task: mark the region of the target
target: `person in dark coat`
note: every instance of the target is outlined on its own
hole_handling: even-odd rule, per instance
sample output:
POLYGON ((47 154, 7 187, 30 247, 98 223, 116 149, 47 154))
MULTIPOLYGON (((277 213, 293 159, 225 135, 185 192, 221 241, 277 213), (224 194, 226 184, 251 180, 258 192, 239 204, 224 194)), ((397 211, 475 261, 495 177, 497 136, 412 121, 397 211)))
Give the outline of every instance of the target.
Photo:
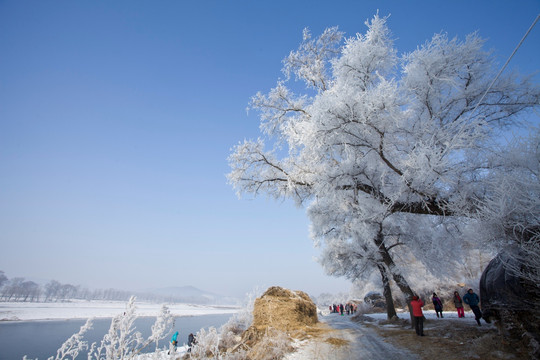
POLYGON ((442 313, 443 309, 443 305, 442 302, 435 292, 433 294, 432 301, 436 312, 437 318, 439 318, 439 314, 440 312, 440 317, 443 318, 443 314, 442 313))
POLYGON ((469 289, 467 293, 463 296, 463 302, 469 305, 471 309, 475 315, 475 321, 476 319, 478 325, 480 326, 481 325, 480 320, 482 317, 482 313, 478 305, 480 301, 478 295, 474 293, 473 289, 469 289))
POLYGON ((192 346, 196 344, 196 340, 194 335, 192 334, 194 333, 190 333, 188 337, 188 352, 192 352, 191 351, 192 346))
POLYGON ((464 313, 463 302, 458 292, 459 291, 455 291, 453 301, 456 308, 458 314, 458 318, 460 318, 465 317, 464 313))
POLYGON ((423 315, 422 308, 424 304, 421 299, 420 300, 418 296, 413 296, 412 299, 411 304, 415 325, 414 323, 416 334, 419 336, 424 336, 423 327, 423 321, 424 317, 423 315))

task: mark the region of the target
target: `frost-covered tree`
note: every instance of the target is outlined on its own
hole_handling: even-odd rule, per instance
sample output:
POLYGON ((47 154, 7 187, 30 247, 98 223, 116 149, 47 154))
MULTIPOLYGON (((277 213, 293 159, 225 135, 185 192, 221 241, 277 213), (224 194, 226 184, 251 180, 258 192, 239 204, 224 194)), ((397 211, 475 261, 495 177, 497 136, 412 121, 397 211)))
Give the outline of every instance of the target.
POLYGON ((499 249, 509 245, 516 246, 521 250, 511 252, 517 259, 507 265, 507 269, 512 275, 534 284, 540 284, 540 128, 530 128, 527 136, 518 136, 500 151, 492 153, 489 159, 489 170, 486 182, 485 194, 480 200, 480 206, 477 214, 478 222, 474 224, 473 231, 477 234, 481 234, 481 240, 488 242, 496 241, 499 249))
POLYGON ((25 279, 21 277, 15 277, 8 281, 6 285, 4 287, 2 292, 2 296, 5 301, 15 301, 19 299, 20 299, 22 293, 23 285, 24 281, 25 283, 25 279))
MULTIPOLYGON (((266 194, 275 198, 290 198, 307 207, 315 243, 334 247, 346 243, 363 254, 358 263, 378 265, 388 273, 404 293, 412 295, 412 290, 395 261, 392 251, 400 249, 395 240, 408 235, 407 246, 418 254, 418 261, 430 261, 421 251, 423 243, 418 228, 406 224, 424 223, 424 217, 469 218, 484 204, 488 176, 489 156, 501 131, 519 124, 519 115, 539 105, 540 91, 529 79, 512 74, 502 76, 490 86, 495 76, 494 58, 483 49, 484 41, 475 33, 460 41, 439 33, 410 53, 398 56, 385 19, 377 15, 366 23, 368 31, 342 41, 343 35, 337 28, 329 28, 315 40, 305 29, 302 45, 283 60, 285 77, 267 94, 258 93, 252 99, 251 107, 260 111, 261 129, 267 140, 245 141, 236 146, 229 158, 231 169, 228 178, 239 194, 266 194), (299 87, 291 82, 292 77, 304 82, 306 88, 299 94, 292 92, 299 87)), ((328 269, 340 260, 337 256, 326 256, 323 265, 328 269)), ((442 236, 432 240, 444 243, 450 236, 442 236)), ((349 266, 358 266, 353 260, 349 266)))
POLYGON ((5 271, 0 271, 0 288, 6 283, 7 283, 9 279, 7 277, 4 272, 5 271))
POLYGON ((21 301, 25 302, 28 300, 32 301, 37 301, 39 298, 40 292, 40 288, 38 284, 32 281, 25 281, 21 283, 21 290, 20 288, 21 296, 21 301))
POLYGON ((52 301, 53 299, 57 299, 59 298, 59 294, 62 287, 62 284, 55 280, 50 280, 45 286, 45 301, 52 301))

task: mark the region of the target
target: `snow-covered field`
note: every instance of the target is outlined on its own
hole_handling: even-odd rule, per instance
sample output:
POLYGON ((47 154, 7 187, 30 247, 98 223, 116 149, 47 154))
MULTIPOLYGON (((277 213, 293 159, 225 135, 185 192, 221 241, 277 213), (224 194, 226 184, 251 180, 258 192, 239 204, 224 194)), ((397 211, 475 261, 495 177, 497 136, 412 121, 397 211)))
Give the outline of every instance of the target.
MULTIPOLYGON (((74 302, 56 303, 32 303, 10 302, 0 303, 0 321, 18 321, 70 319, 105 318, 109 318, 122 313, 126 308, 126 302, 120 301, 116 302, 112 301, 72 301, 74 302)), ((239 312, 240 308, 201 305, 183 304, 167 304, 173 316, 190 316, 233 313, 239 312)), ((158 316, 161 304, 143 303, 137 303, 137 314, 140 316, 158 316)))

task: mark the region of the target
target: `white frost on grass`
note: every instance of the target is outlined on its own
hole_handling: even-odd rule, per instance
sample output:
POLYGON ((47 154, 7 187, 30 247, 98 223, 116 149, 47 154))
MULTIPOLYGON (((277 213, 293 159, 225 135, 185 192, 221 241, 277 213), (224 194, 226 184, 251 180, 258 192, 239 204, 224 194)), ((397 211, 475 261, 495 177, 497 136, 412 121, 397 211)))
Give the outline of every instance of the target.
MULTIPOLYGON (((125 311, 127 304, 123 301, 72 301, 74 302, 56 303, 40 303, 0 302, 0 321, 15 321, 20 320, 24 321, 39 320, 76 319, 99 318, 111 318, 125 311)), ((191 316, 204 315, 237 313, 240 309, 238 308, 187 304, 171 304, 167 306, 173 316, 191 316)), ((137 302, 137 312, 138 316, 155 316, 160 312, 161 304, 143 303, 137 302)))

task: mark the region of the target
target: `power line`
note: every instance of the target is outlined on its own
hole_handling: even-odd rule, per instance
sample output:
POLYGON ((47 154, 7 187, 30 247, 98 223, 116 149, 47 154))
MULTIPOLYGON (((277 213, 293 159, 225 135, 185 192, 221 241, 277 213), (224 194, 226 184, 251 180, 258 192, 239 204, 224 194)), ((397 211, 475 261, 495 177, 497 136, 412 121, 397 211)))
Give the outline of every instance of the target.
POLYGON ((531 25, 523 37, 510 56, 497 75, 491 83, 488 88, 484 93, 471 113, 471 114, 475 114, 474 113, 496 81, 497 81, 499 77, 502 73, 510 61, 524 41, 525 39, 539 20, 540 18, 540 14, 538 14, 536 18, 531 25))

